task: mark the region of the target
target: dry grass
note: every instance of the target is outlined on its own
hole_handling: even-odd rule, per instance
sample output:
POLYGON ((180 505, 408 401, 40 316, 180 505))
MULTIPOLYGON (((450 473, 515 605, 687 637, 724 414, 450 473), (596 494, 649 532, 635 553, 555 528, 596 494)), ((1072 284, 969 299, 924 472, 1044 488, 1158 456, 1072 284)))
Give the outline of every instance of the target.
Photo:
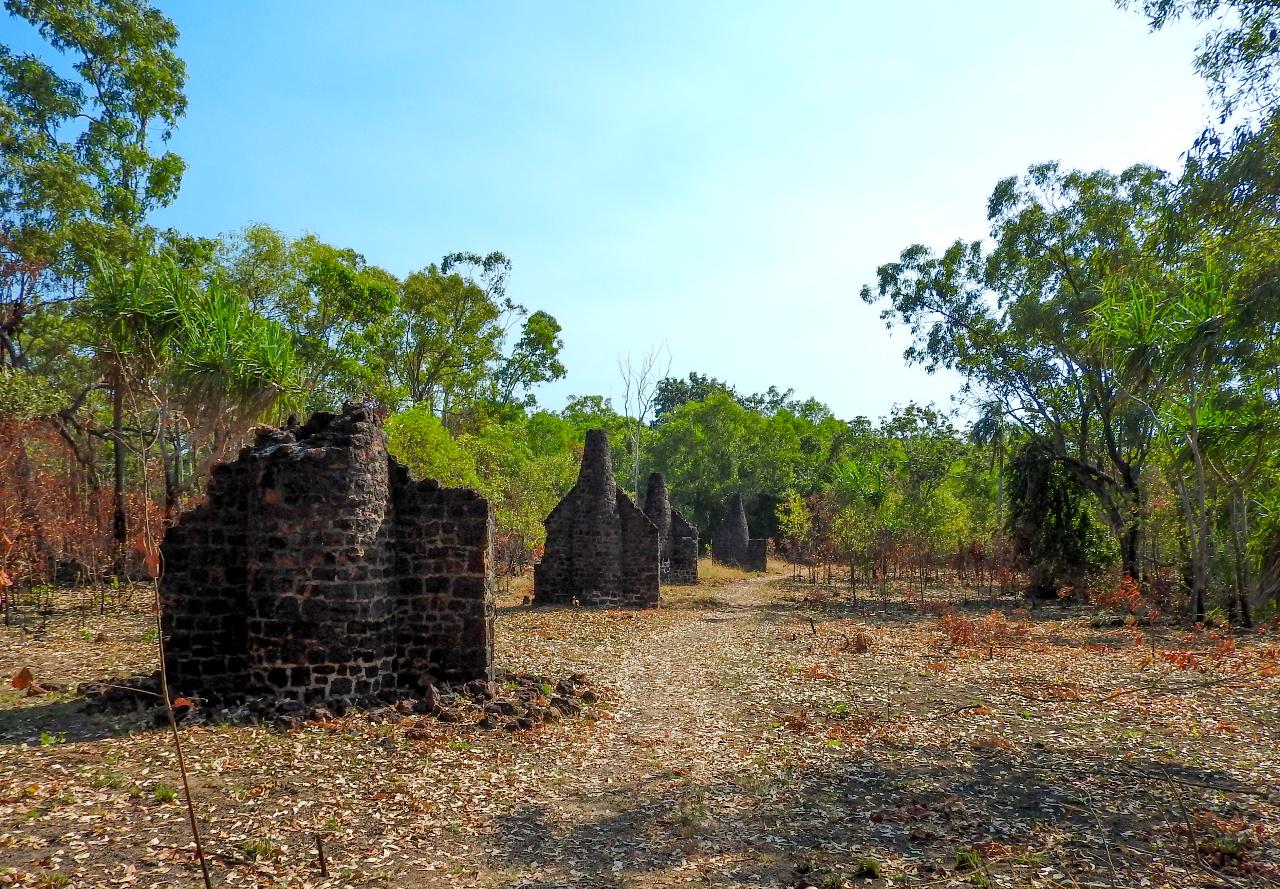
POLYGON ((740 569, 715 562, 709 558, 701 558, 698 565, 699 575, 699 582, 696 587, 717 587, 761 576, 756 573, 744 571, 740 569))

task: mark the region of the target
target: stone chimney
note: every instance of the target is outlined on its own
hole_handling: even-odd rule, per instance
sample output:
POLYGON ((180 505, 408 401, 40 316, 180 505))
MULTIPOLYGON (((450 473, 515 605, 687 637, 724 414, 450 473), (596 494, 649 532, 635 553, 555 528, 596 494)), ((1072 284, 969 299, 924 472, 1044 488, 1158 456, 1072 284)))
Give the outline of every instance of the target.
POLYGON ((664 476, 656 472, 649 475, 644 506, 645 515, 658 529, 660 534, 661 580, 665 583, 693 584, 697 582, 698 572, 699 541, 697 528, 686 521, 682 515, 671 506, 668 490, 664 476))
POLYGON ((663 557, 667 556, 667 544, 671 533, 672 521, 672 510, 669 499, 665 478, 661 473, 656 472, 649 474, 643 508, 645 514, 658 529, 663 542, 663 557))
POLYGON ((547 533, 543 556, 534 573, 534 602, 544 604, 623 605, 655 606, 658 602, 660 541, 657 529, 615 484, 607 433, 600 429, 587 431, 582 463, 576 484, 544 520, 547 533))
POLYGON ((713 534, 712 541, 713 558, 718 562, 755 571, 765 571, 767 563, 767 539, 751 539, 741 493, 735 493, 729 501, 724 520, 713 534))
POLYGON ((735 493, 730 500, 726 513, 724 524, 726 539, 734 549, 745 549, 750 536, 743 500, 741 493, 735 493))

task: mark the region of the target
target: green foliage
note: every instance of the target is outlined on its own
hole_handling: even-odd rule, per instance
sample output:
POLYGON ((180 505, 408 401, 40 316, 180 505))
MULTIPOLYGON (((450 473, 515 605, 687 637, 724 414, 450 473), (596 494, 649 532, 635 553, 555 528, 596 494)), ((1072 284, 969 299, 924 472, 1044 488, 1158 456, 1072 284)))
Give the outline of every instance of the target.
POLYGON ((476 471, 474 456, 461 448, 441 421, 426 407, 418 406, 393 414, 385 424, 390 450, 399 460, 407 465, 415 477, 435 479, 445 485, 478 488, 480 483, 476 471))
POLYGON ((203 287, 169 257, 147 257, 126 266, 99 257, 89 287, 92 298, 80 309, 96 337, 96 349, 105 371, 121 385, 165 386, 176 404, 187 411, 196 429, 225 436, 232 429, 242 429, 260 417, 281 398, 293 398, 300 390, 300 373, 292 343, 283 327, 253 310, 246 298, 215 281, 203 287))
POLYGON ((1044 446, 1081 485, 1097 497, 1111 525, 1125 540, 1126 566, 1137 572, 1137 524, 1141 509, 1140 475, 1151 446, 1151 425, 1144 411, 1117 391, 1110 378, 1111 369, 1097 361, 1090 324, 1109 275, 1121 271, 1135 279, 1154 273, 1166 248, 1161 238, 1174 195, 1173 185, 1161 171, 1138 165, 1119 173, 1063 171, 1055 163, 1032 166, 1025 177, 1006 179, 996 185, 988 205, 992 245, 958 241, 939 256, 920 244, 905 249, 898 261, 879 268, 877 287, 863 289, 865 302, 888 301, 883 317, 906 324, 914 336, 906 357, 931 368, 948 367, 965 376, 967 392, 999 405, 999 414, 1044 446))
POLYGON ((301 387, 301 372, 291 338, 280 324, 253 311, 244 298, 214 281, 201 291, 191 290, 181 305, 180 324, 173 356, 172 380, 188 413, 194 417, 209 411, 225 415, 236 413, 250 420, 260 417, 278 399, 296 397, 301 387))
POLYGON ((458 274, 446 274, 437 266, 431 265, 406 277, 403 287, 403 336, 397 347, 395 363, 407 389, 409 400, 415 404, 423 403, 439 415, 445 415, 457 397, 477 393, 489 367, 501 354, 504 306, 479 284, 458 274))
POLYGON ((1280 56, 1280 9, 1273 3, 1250 0, 1117 0, 1120 7, 1138 7, 1148 18, 1153 29, 1159 29, 1182 17, 1211 22, 1215 25, 1201 41, 1195 61, 1196 70, 1208 81, 1224 121, 1243 106, 1272 107, 1280 100, 1280 84, 1276 80, 1277 60, 1280 56))
POLYGON ((250 861, 254 861, 260 858, 266 859, 273 858, 279 854, 280 849, 270 838, 247 838, 240 844, 240 850, 243 856, 250 861))
POLYGON ((300 367, 305 404, 307 410, 332 409, 347 401, 370 400, 392 405, 399 399, 391 368, 396 356, 394 342, 400 331, 394 316, 401 299, 400 282, 388 272, 370 265, 354 250, 336 248, 308 235, 293 240, 266 225, 251 225, 220 243, 212 271, 232 291, 247 301, 252 310, 277 323, 289 334, 300 367))
POLYGON ((367 263, 358 252, 326 245, 311 235, 293 239, 265 225, 253 225, 221 242, 214 268, 231 289, 247 297, 254 309, 283 325, 291 334, 302 366, 307 409, 333 409, 348 401, 370 401, 392 408, 423 404, 453 430, 484 425, 489 414, 503 414, 536 404, 532 392, 537 385, 563 377, 566 371, 558 356, 563 347, 558 320, 543 310, 531 313, 505 296, 510 264, 503 254, 452 254, 401 279, 367 263), (507 331, 520 318, 520 335, 508 346, 507 331))
POLYGON ((172 22, 145 0, 38 2, 34 0, 5 0, 6 12, 33 25, 53 51, 70 60, 70 70, 32 54, 19 54, 0 44, 0 226, 21 254, 53 264, 60 273, 76 277, 87 267, 95 250, 123 258, 136 258, 151 239, 144 220, 151 209, 169 204, 176 196, 185 165, 175 153, 158 151, 186 110, 185 65, 174 51, 179 35, 172 22))
POLYGON ((53 415, 66 404, 66 395, 58 389, 56 382, 46 377, 0 368, 0 419, 28 420, 53 415))
POLYGON ((390 450, 418 477, 434 478, 445 484, 476 489, 494 504, 500 566, 509 573, 517 573, 532 560, 543 543, 545 533, 541 522, 575 481, 582 434, 563 418, 543 413, 505 423, 491 422, 474 432, 453 434, 424 404, 396 413, 386 423, 390 450))
POLYGON ((1091 577, 1110 567, 1116 559, 1115 545, 1105 530, 1095 522, 1085 502, 1085 493, 1070 475, 1036 442, 1027 442, 1010 464, 1008 516, 1009 531, 1028 568, 1030 594, 1044 598, 1055 596, 1062 587, 1071 586, 1083 589, 1091 577))
POLYGON ((747 408, 725 391, 715 391, 702 401, 692 401, 684 404, 649 437, 648 458, 653 468, 666 473, 676 506, 701 527, 709 529, 722 518, 725 502, 735 491, 750 494, 772 493, 779 496, 797 483, 797 470, 805 471, 820 452, 817 442, 810 439, 811 455, 803 453, 802 434, 810 425, 786 411, 769 416, 747 408))
POLYGON ((813 530, 813 517, 803 497, 795 491, 788 491, 777 507, 776 512, 779 531, 786 537, 802 546, 806 545, 813 530))
POLYGON ((882 877, 884 868, 882 862, 875 858, 865 856, 856 860, 853 870, 854 877, 862 879, 879 879, 882 877))
POLYGON ((536 385, 560 379, 566 375, 566 368, 557 358, 563 347, 560 325, 553 316, 543 311, 536 311, 525 320, 521 334, 510 354, 502 362, 494 375, 495 398, 501 404, 511 404, 520 394, 519 403, 530 407, 537 403, 529 391, 536 385))

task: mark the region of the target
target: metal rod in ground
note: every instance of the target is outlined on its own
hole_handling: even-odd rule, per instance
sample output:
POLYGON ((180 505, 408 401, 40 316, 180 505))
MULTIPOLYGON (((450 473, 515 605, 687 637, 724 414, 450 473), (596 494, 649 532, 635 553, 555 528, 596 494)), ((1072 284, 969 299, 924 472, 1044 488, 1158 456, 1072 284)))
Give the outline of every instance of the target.
POLYGON ((155 597, 157 640, 160 668, 161 693, 177 756, 177 762, 187 806, 188 817, 205 889, 212 889, 212 883, 199 831, 177 723, 168 687, 162 618, 162 605, 159 592, 158 578, 153 582, 155 597))
POLYGON ((314 835, 316 843, 319 859, 320 876, 325 878, 329 876, 323 843, 323 838, 319 832, 314 835))

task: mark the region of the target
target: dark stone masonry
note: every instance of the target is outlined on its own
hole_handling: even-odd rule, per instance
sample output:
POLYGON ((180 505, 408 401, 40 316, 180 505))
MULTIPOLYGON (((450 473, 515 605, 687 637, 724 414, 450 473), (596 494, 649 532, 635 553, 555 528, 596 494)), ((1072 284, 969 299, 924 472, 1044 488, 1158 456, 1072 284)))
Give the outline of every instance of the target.
POLYGON ((671 507, 664 475, 656 472, 649 475, 644 503, 644 513, 659 530, 660 538, 660 576, 663 583, 696 584, 698 579, 699 538, 697 528, 686 521, 680 513, 671 507))
POLYGON ((720 526, 713 532, 712 555, 715 561, 747 570, 764 572, 767 568, 767 540, 763 538, 750 538, 745 511, 741 494, 736 492, 729 501, 725 517, 720 526))
POLYGON ((492 516, 488 502, 471 490, 443 488, 433 480, 414 481, 407 470, 388 455, 381 425, 365 408, 349 406, 341 414, 317 413, 305 424, 260 431, 255 444, 213 471, 206 502, 184 515, 163 542, 162 617, 169 680, 175 691, 221 699, 265 694, 311 702, 351 699, 398 691, 420 691, 433 680, 490 679, 493 647, 492 516))
POLYGON ((534 604, 565 604, 576 600, 581 605, 626 606, 657 606, 659 599, 659 563, 660 545, 658 529, 615 484, 607 435, 604 430, 588 430, 578 482, 543 521, 547 532, 543 557, 534 569, 534 604))

